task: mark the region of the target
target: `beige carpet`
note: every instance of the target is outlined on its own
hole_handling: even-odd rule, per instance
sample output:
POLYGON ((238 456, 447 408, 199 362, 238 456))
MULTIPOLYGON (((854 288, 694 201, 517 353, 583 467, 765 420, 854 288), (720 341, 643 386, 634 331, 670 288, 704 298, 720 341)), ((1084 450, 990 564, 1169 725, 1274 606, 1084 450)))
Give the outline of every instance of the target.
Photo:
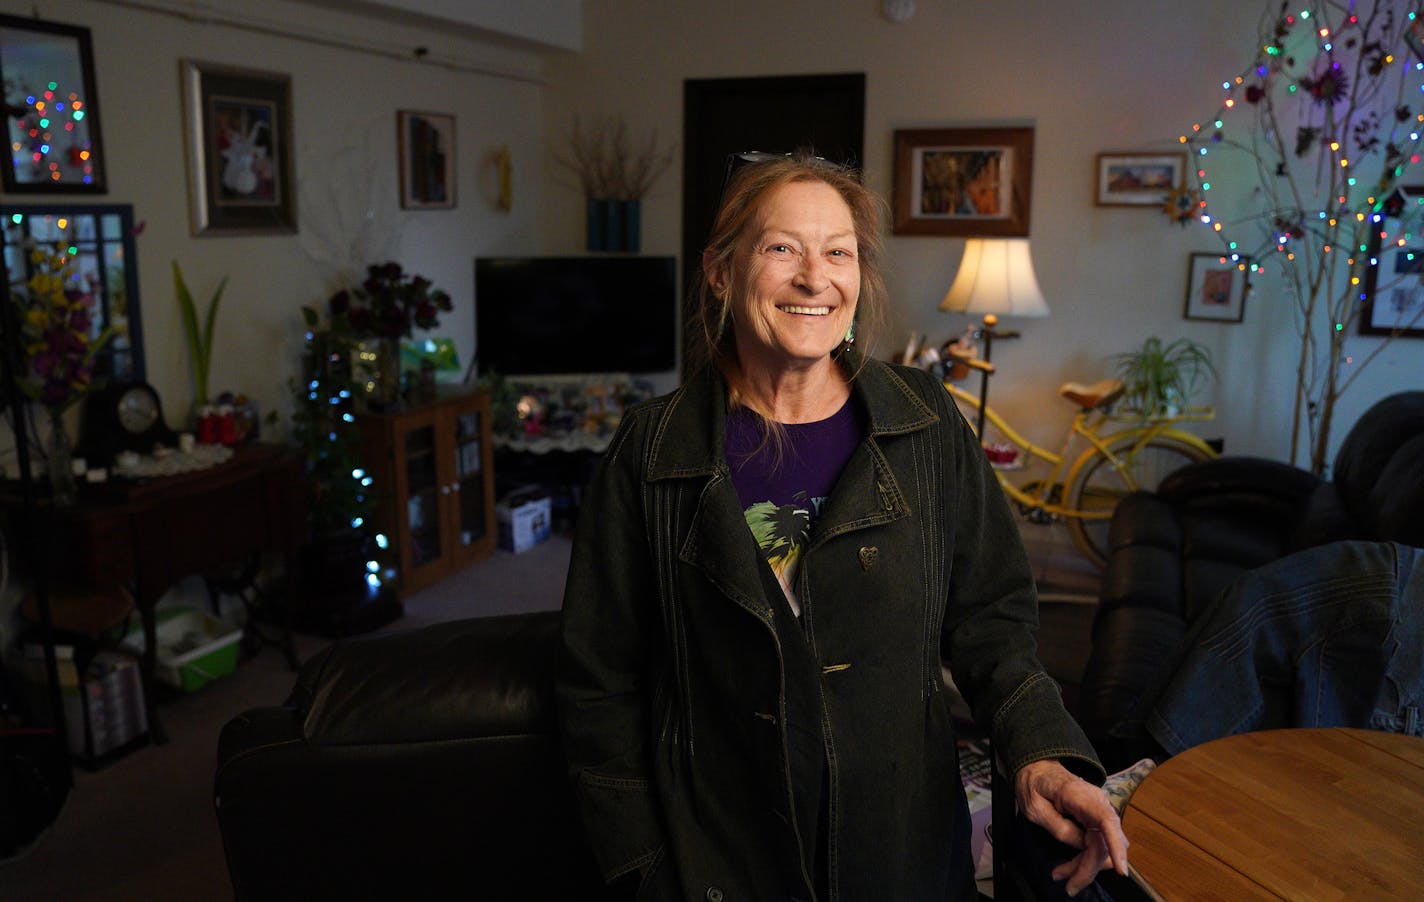
MULTIPOLYGON (((218 735, 224 722, 248 708, 282 702, 294 678, 274 648, 241 663, 235 672, 198 691, 163 703, 159 711, 171 738, 167 745, 143 747, 94 773, 76 768, 76 784, 62 813, 46 834, 19 855, 0 865, 0 900, 52 899, 113 902, 167 900, 219 900, 232 898, 211 798, 218 735)), ((568 537, 555 535, 551 540, 520 555, 500 551, 443 582, 405 599, 406 616, 384 629, 402 629, 462 618, 559 608, 570 548, 568 537)), ((1048 670, 1058 679, 1076 682, 1085 659, 1092 605, 1080 603, 1095 579, 1052 535, 1056 527, 1024 526, 1037 577, 1047 595, 1068 599, 1043 605, 1040 653, 1048 670)), ((305 659, 328 640, 299 635, 296 649, 305 659)))

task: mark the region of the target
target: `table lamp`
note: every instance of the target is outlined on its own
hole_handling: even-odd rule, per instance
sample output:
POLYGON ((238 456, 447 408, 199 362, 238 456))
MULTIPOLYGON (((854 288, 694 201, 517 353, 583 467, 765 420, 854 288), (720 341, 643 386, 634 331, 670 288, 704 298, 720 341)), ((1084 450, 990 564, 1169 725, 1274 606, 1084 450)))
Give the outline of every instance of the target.
MULTIPOLYGON (((967 241, 962 259, 954 280, 939 307, 940 311, 983 314, 984 362, 991 362, 992 339, 1018 337, 1018 332, 995 332, 999 316, 1040 317, 1049 315, 1049 309, 1039 287, 1032 265, 1028 240, 1024 238, 993 239, 973 238, 967 241)), ((980 403, 976 428, 982 442, 989 377, 984 373, 981 383, 980 403)))

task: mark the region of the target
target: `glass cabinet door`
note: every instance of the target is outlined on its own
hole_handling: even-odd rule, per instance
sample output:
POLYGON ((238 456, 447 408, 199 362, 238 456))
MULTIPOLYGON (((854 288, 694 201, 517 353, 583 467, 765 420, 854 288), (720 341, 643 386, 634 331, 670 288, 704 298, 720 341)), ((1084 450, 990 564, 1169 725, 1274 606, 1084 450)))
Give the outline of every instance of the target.
POLYGON ((417 567, 440 558, 442 544, 441 495, 436 453, 437 446, 436 425, 432 422, 412 427, 404 435, 404 460, 406 493, 405 502, 411 567, 417 567))
POLYGON ((487 450, 482 442, 482 420, 485 414, 481 409, 459 412, 455 418, 455 472, 458 494, 457 539, 460 546, 469 546, 486 535, 486 515, 485 478, 483 456, 487 450))

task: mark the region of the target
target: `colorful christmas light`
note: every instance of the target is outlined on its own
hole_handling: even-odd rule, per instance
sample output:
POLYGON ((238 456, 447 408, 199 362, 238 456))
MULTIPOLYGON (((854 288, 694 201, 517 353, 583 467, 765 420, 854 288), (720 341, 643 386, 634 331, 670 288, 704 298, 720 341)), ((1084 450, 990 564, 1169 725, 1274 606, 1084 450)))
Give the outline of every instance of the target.
POLYGON ((1309 410, 1312 467, 1322 469, 1332 404, 1376 352, 1363 356, 1349 372, 1342 372, 1344 328, 1361 317, 1362 285, 1379 285, 1379 257, 1369 247, 1404 246, 1424 199, 1407 197, 1398 189, 1420 157, 1424 60, 1410 40, 1416 14, 1398 15, 1387 0, 1346 4, 1315 0, 1290 13, 1270 2, 1261 23, 1258 58, 1236 75, 1219 81, 1222 94, 1209 131, 1196 122, 1178 140, 1198 156, 1186 190, 1201 199, 1197 220, 1210 227, 1233 253, 1241 242, 1257 248, 1250 256, 1275 258, 1295 298, 1304 343, 1297 387, 1297 435, 1303 410, 1309 410), (1222 218, 1212 208, 1224 188, 1239 199, 1242 186, 1261 198, 1256 212, 1240 219, 1222 218), (1219 161, 1209 150, 1237 151, 1255 159, 1258 180, 1246 187, 1230 170, 1212 171, 1219 161), (1331 326, 1328 337, 1317 343, 1310 335, 1316 316, 1331 326), (1243 232, 1261 232, 1260 244, 1241 238, 1243 232), (1333 253, 1335 248, 1357 248, 1359 256, 1333 253), (1378 160, 1380 175, 1370 175, 1378 160))
POLYGON ((64 182, 77 180, 83 184, 92 184, 95 177, 92 151, 86 130, 75 128, 85 117, 85 103, 76 92, 61 93, 57 82, 51 81, 42 94, 27 94, 24 107, 12 120, 10 127, 12 161, 16 173, 28 169, 32 181, 64 182))

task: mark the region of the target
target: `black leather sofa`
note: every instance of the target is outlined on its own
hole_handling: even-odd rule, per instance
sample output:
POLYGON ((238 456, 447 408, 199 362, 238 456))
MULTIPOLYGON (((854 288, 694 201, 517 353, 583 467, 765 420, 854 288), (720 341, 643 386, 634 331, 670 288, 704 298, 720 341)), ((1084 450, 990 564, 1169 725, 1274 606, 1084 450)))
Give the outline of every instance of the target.
POLYGON ((238 900, 391 899, 444 898, 534 900, 605 898, 605 891, 586 841, 557 739, 553 707, 553 678, 558 628, 557 611, 453 622, 407 631, 362 636, 336 642, 305 663, 286 705, 249 711, 226 724, 220 739, 214 803, 235 894, 238 900))
POLYGON ((1424 390, 1388 396, 1370 408, 1351 429, 1338 452, 1328 480, 1276 461, 1228 456, 1187 466, 1163 481, 1156 493, 1137 493, 1124 500, 1114 513, 1109 532, 1109 558, 1076 713, 1110 772, 1162 753, 1144 729, 1144 721, 1172 666, 1189 625, 1220 592, 1245 572, 1299 550, 1342 539, 1389 541, 1424 547, 1424 390))

